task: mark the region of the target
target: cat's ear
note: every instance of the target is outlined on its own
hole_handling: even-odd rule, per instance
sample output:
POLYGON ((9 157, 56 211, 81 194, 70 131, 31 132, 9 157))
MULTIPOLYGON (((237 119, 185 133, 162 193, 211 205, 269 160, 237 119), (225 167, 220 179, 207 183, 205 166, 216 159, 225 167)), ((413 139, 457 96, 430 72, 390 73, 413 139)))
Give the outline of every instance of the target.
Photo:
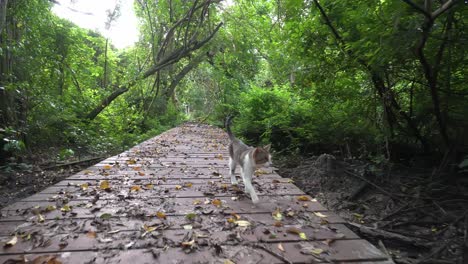
POLYGON ((269 152, 271 148, 271 144, 269 144, 265 146, 264 145, 263 149, 269 152))

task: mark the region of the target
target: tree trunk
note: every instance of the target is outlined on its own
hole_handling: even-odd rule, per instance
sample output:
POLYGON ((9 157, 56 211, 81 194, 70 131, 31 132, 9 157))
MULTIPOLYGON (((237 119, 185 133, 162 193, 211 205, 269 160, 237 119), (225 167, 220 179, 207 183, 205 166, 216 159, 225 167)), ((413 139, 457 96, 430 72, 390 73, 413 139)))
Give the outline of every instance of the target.
POLYGON ((90 112, 85 118, 88 119, 92 120, 98 115, 114 100, 119 96, 124 93, 128 91, 130 89, 127 87, 122 87, 116 90, 106 98, 105 99, 101 101, 101 103, 90 112))

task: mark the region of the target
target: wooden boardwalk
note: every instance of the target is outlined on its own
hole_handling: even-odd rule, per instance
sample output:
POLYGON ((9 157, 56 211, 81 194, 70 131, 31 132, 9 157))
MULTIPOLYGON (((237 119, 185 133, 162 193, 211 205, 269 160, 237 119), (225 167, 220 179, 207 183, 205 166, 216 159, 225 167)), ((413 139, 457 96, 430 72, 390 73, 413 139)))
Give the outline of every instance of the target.
POLYGON ((361 239, 346 227, 342 219, 305 194, 290 181, 277 175, 271 168, 260 170, 253 183, 261 200, 256 206, 239 189, 231 186, 228 174, 227 136, 222 130, 205 125, 185 124, 138 145, 120 155, 109 158, 38 193, 4 208, 0 217, 0 263, 23 263, 27 260, 36 263, 252 263, 319 263, 323 262, 358 263, 391 263, 384 254, 365 240, 361 239))

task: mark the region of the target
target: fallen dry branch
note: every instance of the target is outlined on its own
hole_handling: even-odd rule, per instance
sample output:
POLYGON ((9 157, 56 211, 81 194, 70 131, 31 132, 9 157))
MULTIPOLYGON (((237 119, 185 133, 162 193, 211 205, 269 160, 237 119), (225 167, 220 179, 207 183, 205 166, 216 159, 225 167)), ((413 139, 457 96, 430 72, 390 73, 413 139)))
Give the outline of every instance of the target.
POLYGON ((382 239, 386 239, 393 240, 410 245, 421 247, 428 248, 428 241, 425 240, 420 238, 409 237, 399 234, 379 229, 375 228, 368 227, 360 224, 349 222, 348 224, 358 228, 361 233, 374 237, 382 239))
POLYGON ((57 164, 49 166, 42 168, 44 170, 48 170, 63 167, 75 165, 77 165, 89 162, 105 159, 105 157, 101 156, 100 157, 96 157, 82 160, 65 163, 57 164))

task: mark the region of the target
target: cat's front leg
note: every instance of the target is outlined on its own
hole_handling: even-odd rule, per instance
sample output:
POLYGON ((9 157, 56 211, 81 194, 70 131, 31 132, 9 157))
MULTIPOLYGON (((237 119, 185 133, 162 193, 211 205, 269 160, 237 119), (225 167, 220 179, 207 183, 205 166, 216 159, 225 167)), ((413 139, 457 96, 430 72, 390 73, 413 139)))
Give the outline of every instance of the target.
POLYGON ((253 169, 247 169, 242 171, 243 172, 242 175, 245 187, 245 193, 249 193, 253 203, 258 203, 259 199, 252 184, 253 169))
POLYGON ((235 175, 236 164, 235 159, 234 161, 231 157, 229 160, 229 168, 231 180, 231 184, 233 185, 237 185, 238 183, 238 182, 235 175))

